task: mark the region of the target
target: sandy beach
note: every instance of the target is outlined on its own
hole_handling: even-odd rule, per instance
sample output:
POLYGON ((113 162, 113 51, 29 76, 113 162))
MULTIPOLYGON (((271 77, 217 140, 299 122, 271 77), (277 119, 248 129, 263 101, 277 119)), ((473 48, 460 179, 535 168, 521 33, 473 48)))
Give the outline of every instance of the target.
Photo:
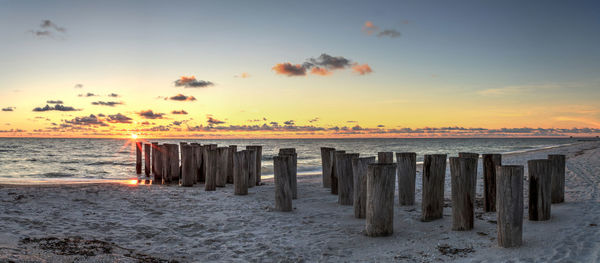
MULTIPOLYGON (((391 262, 562 262, 600 262, 600 146, 600 142, 582 142, 568 146, 504 155, 503 164, 524 164, 531 159, 546 158, 547 154, 567 154, 565 203, 552 205, 552 217, 550 221, 534 222, 524 219, 522 247, 511 249, 498 248, 496 238, 496 213, 482 213, 481 196, 483 186, 480 160, 479 169, 475 226, 472 231, 451 231, 450 175, 447 170, 445 190, 446 202, 443 219, 430 222, 420 222, 421 170, 417 172, 416 206, 403 207, 395 205, 394 222, 394 233, 391 237, 369 238, 363 234, 364 220, 353 218, 353 207, 337 205, 337 197, 321 186, 321 174, 306 174, 298 178, 298 199, 293 202, 294 212, 288 213, 274 212, 274 189, 272 179, 265 179, 265 185, 249 189, 248 196, 234 196, 232 184, 209 193, 200 185, 189 188, 158 185, 133 185, 114 183, 63 185, 0 185, 0 261, 35 262, 155 262, 168 261, 191 262, 229 261, 276 262, 391 262)), ((527 182, 525 182, 525 209, 527 209, 527 182)))

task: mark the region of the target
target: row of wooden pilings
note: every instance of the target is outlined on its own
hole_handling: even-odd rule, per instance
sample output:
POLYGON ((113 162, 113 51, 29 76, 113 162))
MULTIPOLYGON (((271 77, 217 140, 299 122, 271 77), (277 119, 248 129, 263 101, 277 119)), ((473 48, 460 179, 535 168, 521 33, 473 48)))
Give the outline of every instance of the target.
POLYGON ((253 145, 247 146, 245 150, 237 151, 237 145, 232 145, 225 147, 217 147, 217 144, 209 144, 203 145, 196 143, 165 144, 136 142, 136 174, 142 174, 142 145, 143 149, 144 171, 147 177, 153 176, 153 184, 177 184, 188 187, 198 183, 204 183, 206 191, 214 191, 218 187, 225 187, 228 183, 234 185, 234 195, 246 195, 249 188, 261 184, 262 150, 262 146, 253 145))
MULTIPOLYGON (((416 160, 416 153, 410 152, 396 153, 396 162, 393 161, 394 152, 378 152, 377 159, 373 157, 361 157, 356 153, 348 153, 327 147, 321 147, 323 178, 323 186, 331 189, 331 193, 338 195, 338 204, 343 205, 353 205, 355 218, 366 218, 365 234, 369 236, 387 236, 393 233, 394 196, 397 174, 398 180, 398 201, 400 206, 409 206, 415 204, 416 160)), ((483 154, 483 208, 485 212, 497 212, 497 222, 498 244, 502 247, 513 247, 522 245, 524 165, 501 165, 501 154, 483 154)), ((550 219, 550 203, 564 203, 565 155, 548 155, 548 159, 528 161, 529 187, 529 220, 537 221, 550 219)), ((452 230, 461 231, 472 230, 474 223, 474 213, 479 153, 459 153, 458 157, 449 157, 451 180, 452 221, 452 230)), ((443 217, 445 178, 447 161, 447 154, 424 155, 422 179, 422 221, 429 222, 443 217)))

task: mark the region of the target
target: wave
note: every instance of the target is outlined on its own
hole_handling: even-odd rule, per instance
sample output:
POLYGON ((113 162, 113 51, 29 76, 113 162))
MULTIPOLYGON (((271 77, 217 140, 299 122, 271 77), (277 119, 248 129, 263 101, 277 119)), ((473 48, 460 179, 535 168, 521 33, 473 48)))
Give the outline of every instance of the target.
POLYGON ((130 166, 134 165, 134 163, 124 162, 106 161, 98 161, 100 162, 96 162, 85 164, 88 165, 92 166, 99 165, 117 165, 126 166, 130 166))
POLYGON ((38 174, 32 176, 39 177, 54 178, 58 178, 73 177, 76 175, 74 174, 65 173, 59 172, 48 172, 50 173, 38 174))

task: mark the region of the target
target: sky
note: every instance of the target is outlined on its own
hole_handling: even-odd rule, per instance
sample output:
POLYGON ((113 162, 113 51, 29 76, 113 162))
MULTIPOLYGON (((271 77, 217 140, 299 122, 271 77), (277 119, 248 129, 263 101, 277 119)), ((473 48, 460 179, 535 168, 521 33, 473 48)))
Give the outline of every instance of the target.
POLYGON ((600 3, 596 1, 211 1, 0 1, 0 137, 126 137, 134 134, 145 137, 252 138, 315 137, 456 137, 600 136, 600 3))

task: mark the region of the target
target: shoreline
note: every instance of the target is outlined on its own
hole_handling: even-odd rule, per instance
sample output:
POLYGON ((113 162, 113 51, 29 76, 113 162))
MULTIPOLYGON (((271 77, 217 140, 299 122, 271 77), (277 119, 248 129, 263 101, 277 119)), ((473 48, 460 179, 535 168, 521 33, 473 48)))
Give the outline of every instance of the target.
MULTIPOLYGON (((130 181, 139 179, 143 180, 147 177, 137 177, 133 176, 129 178, 119 179, 104 179, 82 178, 75 178, 71 179, 67 178, 36 178, 31 180, 16 178, 0 178, 0 187, 5 186, 18 186, 16 185, 24 186, 47 185, 65 185, 88 184, 110 184, 114 183, 119 184, 134 184, 130 181)), ((579 141, 571 143, 547 146, 524 150, 501 153, 504 156, 516 156, 540 151, 561 148, 588 143, 591 141, 579 141)), ((298 172, 298 176, 305 176, 323 173, 321 169, 316 170, 311 170, 300 172, 298 172)), ((262 180, 272 180, 274 175, 273 173, 262 174, 262 180)), ((418 167, 422 167, 423 163, 421 160, 416 163, 418 167)), ((141 186, 143 183, 139 183, 141 186)))

